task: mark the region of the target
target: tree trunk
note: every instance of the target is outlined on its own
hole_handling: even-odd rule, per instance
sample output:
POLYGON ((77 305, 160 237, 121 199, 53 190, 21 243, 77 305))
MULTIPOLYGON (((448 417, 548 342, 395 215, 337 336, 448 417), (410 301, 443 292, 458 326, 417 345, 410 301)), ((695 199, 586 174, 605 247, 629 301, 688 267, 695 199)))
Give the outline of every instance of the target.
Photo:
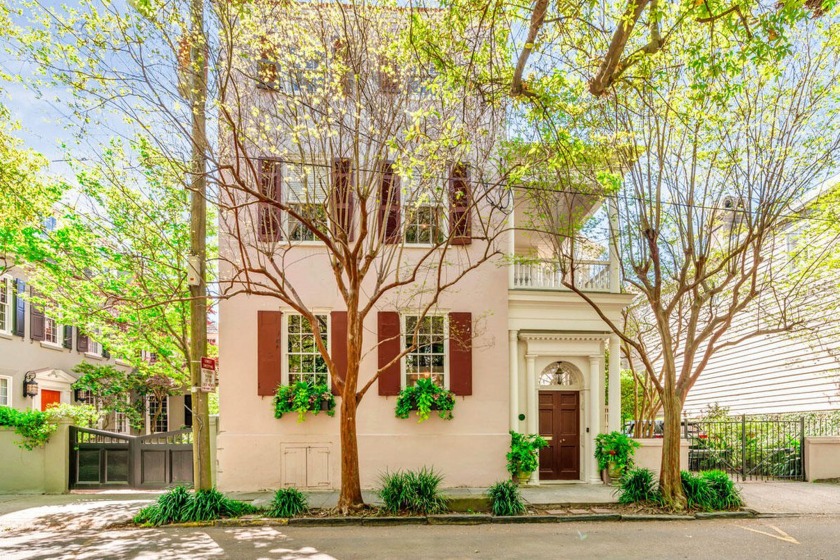
POLYGON ((664 426, 662 459, 659 483, 662 496, 666 505, 676 510, 683 510, 686 506, 686 501, 683 492, 680 474, 680 450, 681 432, 680 427, 682 408, 682 402, 677 395, 663 395, 662 404, 664 415, 664 426))
MULTIPOLYGON (((340 434, 341 446, 341 488, 337 506, 342 515, 365 506, 361 493, 356 420, 357 402, 353 391, 348 391, 349 385, 346 385, 340 409, 341 430, 340 434)), ((348 373, 353 366, 348 363, 348 373)), ((358 364, 354 367, 358 368, 358 364)))

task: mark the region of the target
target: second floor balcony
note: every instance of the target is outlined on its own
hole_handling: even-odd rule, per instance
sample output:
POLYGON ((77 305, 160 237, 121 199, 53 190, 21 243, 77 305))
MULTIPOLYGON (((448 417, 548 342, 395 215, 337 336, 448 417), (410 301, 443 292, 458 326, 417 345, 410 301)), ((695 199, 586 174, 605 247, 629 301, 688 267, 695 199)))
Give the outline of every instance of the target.
POLYGON ((559 290, 570 290, 565 284, 570 283, 587 292, 609 292, 618 291, 618 286, 612 286, 611 264, 609 260, 575 260, 573 269, 564 271, 559 262, 555 260, 542 259, 537 261, 521 262, 512 263, 512 274, 510 280, 510 289, 559 290))

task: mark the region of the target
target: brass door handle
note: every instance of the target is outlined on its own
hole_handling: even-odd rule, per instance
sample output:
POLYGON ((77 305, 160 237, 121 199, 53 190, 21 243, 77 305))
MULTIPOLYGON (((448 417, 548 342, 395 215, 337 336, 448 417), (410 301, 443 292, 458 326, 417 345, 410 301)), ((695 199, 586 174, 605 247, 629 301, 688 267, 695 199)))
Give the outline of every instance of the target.
POLYGON ((554 436, 543 436, 543 438, 547 441, 552 441, 553 437, 554 436))

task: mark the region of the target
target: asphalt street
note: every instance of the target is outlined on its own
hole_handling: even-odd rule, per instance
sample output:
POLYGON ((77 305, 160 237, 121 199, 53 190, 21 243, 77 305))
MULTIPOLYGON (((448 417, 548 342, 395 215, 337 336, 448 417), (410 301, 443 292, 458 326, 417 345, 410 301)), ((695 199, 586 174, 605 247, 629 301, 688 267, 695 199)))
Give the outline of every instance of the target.
POLYGON ((833 517, 802 517, 740 520, 572 523, 541 525, 417 526, 389 527, 230 527, 100 530, 95 527, 63 526, 59 523, 49 526, 9 529, 0 536, 0 557, 5 560, 22 559, 244 559, 366 560, 389 559, 614 559, 639 560, 674 559, 840 559, 840 519, 833 517))

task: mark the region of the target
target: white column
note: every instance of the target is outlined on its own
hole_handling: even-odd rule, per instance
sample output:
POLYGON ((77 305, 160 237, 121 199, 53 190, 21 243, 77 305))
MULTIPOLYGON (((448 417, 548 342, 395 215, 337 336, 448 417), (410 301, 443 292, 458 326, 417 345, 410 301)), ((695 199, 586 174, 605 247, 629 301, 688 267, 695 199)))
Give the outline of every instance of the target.
POLYGON ((589 431, 587 439, 589 444, 589 451, 587 454, 587 463, 589 466, 589 474, 590 482, 597 483, 601 481, 597 463, 594 459, 595 437, 600 433, 603 411, 600 407, 600 400, 599 395, 604 392, 600 382, 601 377, 600 366, 600 356, 595 355, 590 357, 590 370, 589 375, 590 381, 589 404, 589 431))
POLYGON ((509 288, 513 289, 514 285, 515 267, 514 263, 515 251, 515 223, 514 219, 515 213, 515 202, 513 189, 510 190, 510 213, 508 217, 509 236, 508 243, 508 248, 510 261, 508 270, 509 284, 509 288))
POLYGON ((620 256, 618 248, 619 224, 618 219, 617 200, 614 196, 607 199, 607 204, 609 220, 609 234, 610 238, 609 247, 610 277, 610 292, 615 293, 620 293, 620 256))
POLYGON ((510 430, 519 431, 519 400, 518 345, 518 331, 514 330, 509 330, 509 378, 510 422, 510 430))
MULTIPOLYGON (((526 371, 526 425, 528 434, 538 434, 538 414, 537 391, 535 364, 536 355, 530 354, 526 354, 526 361, 527 366, 526 371)), ((532 473, 529 483, 534 484, 539 484, 539 467, 532 473)))
POLYGON ((621 358, 619 337, 613 333, 609 339, 609 431, 621 431, 621 397, 620 366, 621 358))

